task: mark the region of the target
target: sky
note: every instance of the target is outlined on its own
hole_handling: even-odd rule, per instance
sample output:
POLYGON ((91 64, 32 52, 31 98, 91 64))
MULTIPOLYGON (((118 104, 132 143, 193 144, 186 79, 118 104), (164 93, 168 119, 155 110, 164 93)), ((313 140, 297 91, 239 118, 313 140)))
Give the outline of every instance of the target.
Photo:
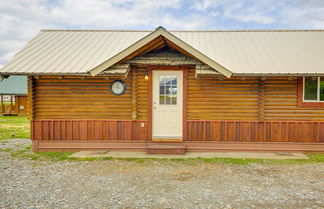
POLYGON ((211 0, 0 0, 0 67, 4 65, 31 39, 42 29, 116 29, 153 30, 159 26, 162 26, 168 30, 243 30, 266 29, 324 29, 324 0, 211 0))

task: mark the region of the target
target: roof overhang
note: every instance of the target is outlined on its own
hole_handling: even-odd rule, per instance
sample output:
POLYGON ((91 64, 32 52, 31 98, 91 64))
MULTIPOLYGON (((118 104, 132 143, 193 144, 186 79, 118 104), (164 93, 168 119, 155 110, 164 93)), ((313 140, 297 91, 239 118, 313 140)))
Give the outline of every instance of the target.
POLYGON ((177 37, 172 34, 162 27, 159 27, 154 31, 119 53, 89 71, 92 76, 95 76, 102 72, 106 70, 113 65, 119 62, 138 50, 148 45, 153 41, 161 37, 176 48, 178 48, 184 51, 188 54, 200 61, 206 64, 216 71, 223 75, 227 77, 231 77, 232 72, 213 60, 186 43, 177 37))

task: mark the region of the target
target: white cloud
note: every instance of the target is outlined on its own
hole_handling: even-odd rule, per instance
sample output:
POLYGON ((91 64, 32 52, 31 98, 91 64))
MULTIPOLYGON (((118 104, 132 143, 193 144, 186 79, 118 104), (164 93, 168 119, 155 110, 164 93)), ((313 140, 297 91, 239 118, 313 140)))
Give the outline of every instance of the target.
POLYGON ((250 11, 238 12, 229 10, 224 13, 224 17, 234 19, 241 22, 252 22, 264 24, 268 24, 274 22, 275 20, 276 19, 268 15, 266 15, 261 12, 254 11, 250 11))
MULTIPOLYGON (((256 1, 252 2, 247 0, 243 1, 229 0, 203 0, 203 1, 195 3, 192 8, 198 11, 205 12, 209 10, 218 10, 222 11, 223 15, 223 19, 230 19, 241 22, 253 22, 263 24, 268 24, 274 22, 274 18, 268 13, 275 8, 269 6, 269 2, 263 1, 256 1)), ((220 12, 216 12, 216 14, 220 14, 220 12)), ((214 13, 210 13, 211 15, 214 13)))
MULTIPOLYGON (((134 29, 139 27, 153 29, 161 24, 171 28, 180 27, 186 23, 176 18, 168 14, 163 14, 162 10, 176 8, 180 6, 181 0, 169 0, 167 1, 161 0, 152 1, 140 0, 60 0, 55 4, 51 4, 47 1, 41 0, 32 0, 28 1, 18 0, 0 0, 0 64, 8 62, 11 57, 19 50, 42 28, 70 28, 74 29, 85 28, 112 29, 121 28, 125 29, 130 28, 134 29)), ((183 28, 189 28, 186 26, 183 28)))
POLYGON ((286 11, 286 13, 282 19, 283 24, 288 24, 293 23, 296 25, 304 25, 304 27, 311 28, 319 28, 323 29, 324 27, 324 6, 322 7, 317 7, 313 6, 315 7, 305 8, 302 7, 298 8, 292 8, 286 11))
POLYGON ((194 0, 99 0, 59 0, 55 1, 45 0, 0 0, 0 66, 5 63, 18 51, 42 28, 99 29, 153 29, 160 25, 170 29, 184 29, 188 30, 201 29, 214 29, 216 25, 225 26, 219 29, 228 28, 229 25, 237 25, 242 29, 242 25, 249 27, 260 27, 270 25, 283 28, 288 25, 292 25, 302 28, 309 28, 324 27, 324 0, 282 0, 278 1, 266 0, 260 0, 256 1, 248 0, 204 0, 200 1, 194 0))

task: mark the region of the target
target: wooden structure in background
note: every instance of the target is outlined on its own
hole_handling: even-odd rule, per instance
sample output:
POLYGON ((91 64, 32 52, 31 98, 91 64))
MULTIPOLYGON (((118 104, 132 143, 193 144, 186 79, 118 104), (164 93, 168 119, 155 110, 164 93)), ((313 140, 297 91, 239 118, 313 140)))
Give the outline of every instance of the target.
POLYGON ((27 103, 28 99, 27 94, 27 80, 26 76, 8 76, 10 77, 4 79, 0 84, 0 115, 11 115, 26 116, 27 114, 27 103))
POLYGON ((18 96, 12 95, 0 95, 1 99, 1 108, 0 115, 7 116, 17 115, 18 116, 27 116, 27 103, 28 99, 27 95, 16 95, 18 96), (4 102, 3 99, 6 96, 10 98, 8 102, 4 102))

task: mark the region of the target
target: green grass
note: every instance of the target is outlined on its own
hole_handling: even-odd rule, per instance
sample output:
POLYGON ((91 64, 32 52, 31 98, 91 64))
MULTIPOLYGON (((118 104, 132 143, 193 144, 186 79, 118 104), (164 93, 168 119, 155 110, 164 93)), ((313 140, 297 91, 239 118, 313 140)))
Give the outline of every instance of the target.
POLYGON ((0 152, 9 152, 12 157, 29 159, 37 161, 89 161, 99 161, 110 160, 112 159, 126 161, 140 163, 156 161, 161 162, 175 162, 185 164, 191 164, 193 165, 201 163, 210 163, 233 164, 239 165, 258 164, 296 164, 319 163, 324 163, 324 154, 306 154, 310 159, 288 159, 280 160, 258 159, 229 158, 173 158, 169 159, 151 158, 127 158, 97 157, 79 158, 69 157, 76 152, 31 152, 31 145, 29 145, 20 150, 6 149, 0 149, 0 152))
POLYGON ((75 152, 38 152, 36 153, 32 153, 32 155, 38 160, 40 160, 45 161, 43 160, 50 161, 85 161, 89 162, 99 160, 109 160, 113 158, 109 157, 98 158, 94 157, 80 158, 69 157, 75 152))
POLYGON ((13 150, 9 148, 2 148, 1 147, 0 152, 11 152, 13 150))
POLYGON ((31 152, 31 146, 27 146, 23 149, 19 150, 6 149, 2 151, 6 152, 10 152, 11 156, 18 159, 28 159, 38 161, 51 161, 55 162, 62 161, 88 161, 105 160, 109 160, 113 158, 111 157, 107 157, 97 158, 93 157, 83 158, 78 158, 70 157, 71 155, 75 153, 76 152, 31 152))
POLYGON ((69 156, 73 154, 73 152, 40 152, 36 153, 33 153, 40 158, 42 158, 52 161, 64 161, 69 159, 69 156))
POLYGON ((28 121, 27 117, 13 116, 1 116, 0 119, 0 140, 6 139, 19 138, 29 138, 30 136, 29 119, 28 121))
MULTIPOLYGON (((240 159, 232 158, 179 158, 167 159, 145 158, 116 158, 116 160, 120 160, 141 163, 148 161, 170 162, 174 162, 190 164, 197 164, 202 162, 207 163, 211 163, 234 164, 238 165, 259 164, 296 164, 319 163, 324 163, 324 154, 306 154, 310 159, 290 159, 280 160, 258 159, 248 159, 238 158, 240 159)), ((109 157, 104 157, 100 158, 96 157, 80 158, 69 157, 75 152, 37 152, 35 153, 31 152, 31 146, 26 146, 24 149, 20 150, 4 149, 0 149, 0 151, 6 152, 10 152, 13 157, 20 158, 25 158, 33 160, 42 161, 89 161, 95 161, 110 160, 115 158, 109 157)))
POLYGON ((254 159, 232 158, 176 158, 168 159, 146 158, 116 158, 119 160, 123 160, 139 162, 144 163, 142 162, 149 161, 156 161, 165 162, 169 161, 182 163, 189 164, 197 164, 202 162, 207 163, 217 163, 228 164, 245 165, 257 163, 258 164, 296 164, 317 163, 324 163, 324 154, 305 154, 310 158, 308 159, 275 159, 254 159))
MULTIPOLYGON (((305 154, 310 158, 308 159, 254 159, 234 158, 198 158, 198 160, 200 160, 206 163, 218 163, 231 164, 246 165, 255 163, 260 164, 297 164, 316 163, 324 163, 324 154, 305 154)), ((183 159, 184 161, 187 159, 183 159)))

